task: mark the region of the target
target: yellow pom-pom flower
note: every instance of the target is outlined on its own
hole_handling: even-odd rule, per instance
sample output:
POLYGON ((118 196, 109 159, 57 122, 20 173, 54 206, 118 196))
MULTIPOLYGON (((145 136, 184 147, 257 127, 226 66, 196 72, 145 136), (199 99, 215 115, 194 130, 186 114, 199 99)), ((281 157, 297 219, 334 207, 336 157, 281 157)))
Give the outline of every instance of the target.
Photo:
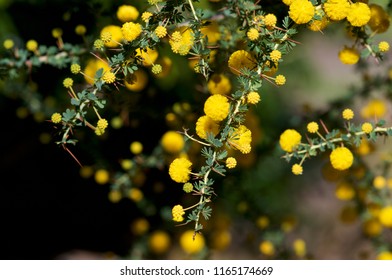
POLYGON ((190 177, 192 163, 187 159, 185 158, 177 158, 170 164, 169 169, 169 174, 172 180, 179 183, 185 183, 189 181, 190 177))
POLYGON ((168 131, 162 136, 161 141, 161 143, 162 147, 165 152, 173 154, 181 152, 183 150, 185 143, 183 136, 179 133, 175 131, 168 131))
POLYGON ((28 40, 30 41, 27 41, 26 45, 26 49, 32 52, 35 52, 37 50, 38 46, 38 45, 37 41, 33 40, 28 40))
POLYGON ((185 211, 182 209, 184 208, 180 205, 177 205, 172 208, 172 217, 173 221, 180 222, 182 222, 184 219, 183 215, 184 217, 185 211))
POLYGON ((309 22, 313 17, 315 13, 315 9, 313 5, 310 1, 306 0, 295 0, 290 4, 289 9, 289 16, 295 23, 300 24, 305 24, 309 22))
POLYGON ((275 81, 276 85, 281 86, 285 84, 286 82, 286 80, 285 76, 280 74, 281 75, 277 75, 275 79, 275 81))
POLYGON ((236 159, 233 157, 229 157, 227 158, 225 163, 227 168, 231 169, 236 167, 237 163, 236 159))
POLYGON ((218 74, 214 73, 216 74, 212 74, 207 84, 208 91, 212 94, 219 94, 224 95, 228 94, 231 90, 231 83, 229 79, 226 75, 222 74, 218 74))
POLYGON ((252 137, 251 131, 244 125, 240 125, 237 129, 236 127, 233 132, 229 135, 229 139, 228 142, 231 147, 238 150, 243 154, 247 154, 250 153, 251 149, 251 145, 252 137))
POLYGON ((159 38, 163 38, 167 35, 167 31, 166 27, 162 26, 158 26, 155 30, 154 32, 157 36, 159 38))
POLYGON ((373 130, 373 125, 371 123, 367 122, 363 123, 361 127, 362 131, 368 134, 372 132, 373 130))
POLYGON ((293 247, 293 249, 297 257, 301 258, 305 257, 306 253, 306 244, 304 240, 302 239, 295 239, 292 245, 293 247))
POLYGON ((122 34, 124 39, 130 42, 134 41, 135 39, 139 37, 142 32, 142 27, 139 23, 127 22, 123 24, 121 28, 122 34))
POLYGON ((158 254, 162 254, 168 251, 170 247, 171 241, 170 237, 168 233, 162 230, 155 230, 149 237, 148 244, 149 248, 153 253, 158 254))
POLYGON ((73 79, 71 78, 65 78, 63 81, 63 86, 66 88, 71 88, 73 85, 73 79))
POLYGON ((259 33, 257 29, 255 28, 250 28, 247 33, 247 36, 249 40, 254 41, 258 39, 259 37, 259 33))
POLYGON ((371 12, 369 6, 365 3, 359 2, 357 2, 352 4, 351 3, 349 11, 347 15, 347 20, 352 26, 359 27, 366 25, 369 21, 371 17, 371 12))
POLYGON ((251 70, 256 67, 256 63, 252 55, 248 52, 244 50, 238 50, 231 54, 228 61, 228 65, 232 73, 237 74, 235 75, 240 75, 241 70, 245 68, 251 70))
POLYGON ((308 122, 307 129, 309 133, 316 133, 319 129, 319 125, 315 122, 310 122, 309 124, 308 122))
POLYGON ((340 52, 339 50, 338 56, 341 62, 344 64, 352 65, 357 63, 359 61, 360 57, 360 55, 356 48, 350 47, 344 47, 340 52))
POLYGON ((142 143, 138 141, 135 141, 130 144, 130 150, 133 154, 137 155, 141 153, 142 153, 143 149, 143 147, 142 143))
POLYGON ((379 213, 379 220, 382 225, 388 228, 392 228, 392 206, 387 206, 383 208, 382 208, 379 213))
POLYGON ((252 91, 247 94, 246 99, 249 104, 257 104, 260 100, 260 96, 258 92, 252 91))
POLYGON ((292 167, 292 173, 295 175, 302 175, 303 171, 303 167, 299 164, 294 164, 292 167))
POLYGON ((203 250, 205 246, 205 240, 203 236, 203 235, 198 234, 194 235, 194 231, 192 230, 187 230, 180 236, 180 240, 179 240, 181 248, 187 253, 190 254, 196 254, 203 250))
POLYGON ((109 173, 106 169, 99 169, 95 171, 94 178, 97 183, 102 185, 108 183, 110 178, 109 173))
POLYGON ((346 201, 347 200, 351 200, 355 195, 355 191, 352 185, 352 184, 343 181, 343 182, 338 183, 335 190, 335 196, 340 200, 346 201))
POLYGON ((108 126, 108 122, 107 120, 102 118, 103 119, 99 119, 97 123, 97 127, 100 129, 104 129, 103 130, 107 128, 108 126))
POLYGON ((3 43, 4 48, 7 49, 12 49, 14 46, 14 41, 10 39, 6 39, 3 43))
POLYGON ((115 74, 112 72, 108 71, 107 73, 106 71, 102 77, 102 79, 106 84, 110 84, 114 82, 116 78, 115 74))
POLYGON ((354 118, 354 114, 353 110, 352 110, 348 108, 347 108, 345 109, 344 109, 342 113, 342 117, 346 120, 350 120, 354 118))
POLYGON ((379 51, 382 52, 388 52, 390 47, 389 43, 385 41, 381 41, 378 45, 379 51))
POLYGON ((139 12, 134 6, 128 5, 122 5, 118 7, 116 14, 117 18, 123 23, 137 20, 138 16, 139 16, 139 12))
POLYGON ((275 248, 274 244, 270 241, 262 241, 259 245, 259 251, 264 255, 270 257, 274 255, 275 253, 275 248))
POLYGON ((330 161, 333 168, 339 170, 345 170, 351 167, 353 163, 354 158, 352 153, 348 148, 344 147, 338 147, 333 150, 330 155, 330 161))
POLYGON ((76 26, 75 29, 75 33, 80 36, 82 36, 86 34, 87 30, 85 26, 81 24, 80 24, 76 26))
POLYGON ((328 0, 323 4, 323 8, 326 14, 331 20, 336 21, 342 20, 346 18, 348 13, 350 9, 350 5, 349 1, 345 0, 328 0))
POLYGON ((54 113, 53 115, 52 113, 51 120, 53 123, 60 123, 62 119, 62 117, 60 113, 54 113))
POLYGON ((203 139, 207 139, 207 133, 212 133, 214 137, 215 136, 219 133, 219 124, 208 116, 204 115, 199 118, 196 123, 196 133, 199 137, 203 139))
POLYGON ((142 17, 141 15, 141 19, 145 22, 148 22, 150 18, 153 14, 149 12, 143 12, 142 17))
POLYGON ((388 251, 384 251, 380 252, 377 256, 377 260, 392 260, 392 252, 388 251))
POLYGON ((282 55, 280 51, 278 50, 274 50, 270 53, 270 57, 272 61, 276 63, 277 62, 281 59, 282 55))
POLYGON ((274 27, 276 25, 277 21, 277 17, 273 14, 270 13, 264 16, 264 24, 268 27, 274 27))
POLYGON ((377 4, 372 3, 369 6, 371 13, 371 17, 368 23, 368 25, 371 29, 374 32, 378 33, 382 33, 387 31, 390 25, 390 19, 389 14, 385 11, 383 7, 377 4))
POLYGON ((385 177, 380 175, 378 176, 376 176, 373 180, 373 186, 377 189, 381 189, 385 187, 387 183, 387 181, 385 177))
POLYGON ((121 31, 121 27, 116 25, 108 25, 104 27, 103 27, 100 33, 100 37, 106 47, 113 48, 117 47, 119 42, 122 40, 123 36, 121 31), (103 37, 106 40, 102 40, 103 37))
POLYGON ((219 122, 225 119, 228 115, 230 107, 230 104, 228 98, 222 95, 217 94, 209 97, 206 101, 204 105, 204 111, 206 115, 210 117, 213 121, 219 122))
POLYGON ((279 143, 281 148, 285 151, 291 153, 301 142, 302 137, 296 130, 292 129, 286 129, 280 136, 280 138, 279 143))

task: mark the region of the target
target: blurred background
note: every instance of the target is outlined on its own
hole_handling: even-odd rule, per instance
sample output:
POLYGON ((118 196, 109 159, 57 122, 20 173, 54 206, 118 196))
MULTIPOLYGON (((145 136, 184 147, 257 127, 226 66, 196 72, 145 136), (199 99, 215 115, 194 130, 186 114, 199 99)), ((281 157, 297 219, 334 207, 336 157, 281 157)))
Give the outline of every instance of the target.
MULTIPOLYGON (((266 81, 260 91, 262 101, 250 111, 247 123, 253 134, 252 153, 239 159, 239 166, 224 178, 216 178, 216 196, 212 204, 213 212, 211 220, 204 223, 205 231, 192 242, 188 235, 193 225, 176 226, 169 214, 172 207, 177 204, 191 205, 192 201, 167 174, 167 166, 156 168, 144 168, 136 174, 135 184, 143 194, 142 201, 127 198, 113 199, 110 182, 98 183, 94 176, 85 174, 69 153, 56 144, 56 129, 49 121, 51 113, 66 109, 69 101, 61 81, 70 75, 68 68, 61 69, 45 66, 21 74, 16 80, 0 80, 0 112, 3 125, 0 141, 0 172, 2 179, 0 185, 0 247, 1 259, 212 259, 373 259, 376 255, 372 241, 364 233, 359 219, 352 210, 353 201, 340 201, 335 194, 336 182, 345 174, 332 174, 326 157, 320 157, 306 161, 303 176, 293 176, 277 144, 280 134, 287 128, 297 128, 304 133, 307 122, 321 119, 331 127, 341 125, 335 119, 345 105, 359 111, 366 102, 351 97, 352 85, 359 85, 363 77, 354 66, 342 65, 337 56, 340 49, 351 41, 341 25, 335 24, 322 33, 306 31, 295 37, 300 43, 279 67, 279 72, 287 76, 286 86, 277 88, 266 81)), ((121 115, 122 126, 111 127, 107 136, 100 138, 81 128, 75 133, 80 142, 70 150, 83 165, 95 170, 103 169, 113 176, 122 168, 121 161, 134 156, 129 148, 130 143, 137 141, 143 143, 143 154, 151 154, 166 131, 192 126, 202 112, 201 108, 206 96, 196 85, 203 85, 203 79, 195 75, 187 60, 164 51, 173 61, 174 66, 166 78, 156 79, 147 71, 148 84, 138 92, 123 89, 111 96, 103 114, 111 121, 121 115)), ((103 27, 112 23, 120 25, 115 15, 118 7, 124 4, 133 5, 142 11, 147 5, 142 1, 90 1, 0 0, 0 41, 11 38, 22 48, 29 38, 48 46, 57 44, 51 33, 53 28, 62 28, 64 42, 82 45, 95 40, 103 27), (87 37, 76 36, 74 29, 77 24, 86 25, 87 37)), ((198 147, 190 146, 189 153, 197 163, 198 147)), ((390 139, 374 145, 386 150, 390 147, 390 139)), ((370 164, 376 165, 380 157, 376 154, 367 158, 370 164)), ((391 35, 388 31, 376 38, 390 41, 391 35)), ((202 0, 200 5, 214 7, 214 3, 202 0)), ((5 50, 1 49, 1 57, 7 56, 5 50)), ((385 119, 390 122, 390 114, 386 113, 385 119)), ((384 5, 386 1, 372 1, 384 5)), ((388 56, 386 64, 391 65, 388 56)))

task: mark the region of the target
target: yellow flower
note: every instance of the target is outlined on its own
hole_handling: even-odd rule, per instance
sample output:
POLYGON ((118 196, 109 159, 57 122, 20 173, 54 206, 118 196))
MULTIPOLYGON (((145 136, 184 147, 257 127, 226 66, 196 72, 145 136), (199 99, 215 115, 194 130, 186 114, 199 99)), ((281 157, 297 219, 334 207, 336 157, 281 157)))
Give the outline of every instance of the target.
POLYGON ((289 16, 295 23, 300 24, 305 24, 309 22, 313 17, 315 13, 315 9, 313 5, 310 1, 306 0, 295 0, 290 4, 289 9, 289 16))
POLYGON ((167 31, 166 27, 162 26, 158 26, 155 30, 154 32, 157 36, 159 38, 163 38, 167 35, 167 31))
POLYGON ((275 79, 275 81, 276 85, 280 86, 285 84, 286 83, 286 79, 285 76, 280 74, 281 75, 277 75, 275 79))
POLYGON ((338 170, 345 170, 349 168, 350 168, 353 163, 354 159, 354 157, 350 150, 345 147, 338 147, 332 151, 329 157, 332 167, 338 170))
POLYGON ((293 246, 293 249, 297 257, 303 258, 306 254, 306 244, 304 240, 302 239, 295 239, 292 246, 293 246))
POLYGON ((221 74, 213 73, 207 84, 208 91, 212 94, 220 94, 224 95, 228 94, 231 90, 231 83, 229 79, 223 74, 221 74))
POLYGON ((81 24, 80 24, 76 26, 75 29, 75 33, 78 35, 83 36, 86 32, 87 31, 85 26, 81 24))
POLYGON ((144 22, 148 22, 150 17, 153 15, 152 13, 148 12, 143 12, 142 16, 141 17, 144 22))
POLYGON ((169 41, 169 43, 173 52, 182 55, 182 56, 187 55, 192 47, 194 39, 193 33, 191 29, 184 27, 183 27, 173 32, 173 33, 169 41))
POLYGON ((149 230, 150 226, 149 222, 144 218, 138 218, 134 220, 131 225, 131 229, 134 235, 139 235, 139 236, 144 234, 149 230))
POLYGON ((3 43, 4 48, 7 49, 12 49, 14 46, 14 41, 10 39, 6 39, 3 43))
POLYGON ((275 247, 271 241, 262 241, 259 245, 259 250, 262 254, 270 257, 274 255, 275 253, 275 247))
POLYGON ((337 185, 335 191, 335 195, 338 199, 343 200, 351 200, 355 195, 355 191, 352 185, 352 184, 343 181, 337 185))
POLYGON ((255 28, 250 28, 247 33, 247 38, 248 36, 249 40, 254 41, 258 39, 259 37, 259 33, 257 29, 255 28))
POLYGON ((138 36, 139 37, 142 32, 142 27, 139 23, 127 22, 123 24, 121 28, 122 34, 124 39, 130 42, 135 40, 138 36))
POLYGON ((241 153, 246 154, 250 153, 251 149, 251 145, 252 137, 251 131, 244 125, 240 125, 239 127, 234 129, 234 130, 229 136, 229 140, 228 142, 231 147, 240 151, 241 153))
POLYGON ((218 94, 209 97, 206 101, 204 105, 204 110, 205 114, 213 120, 217 122, 219 122, 223 120, 227 117, 229 113, 230 105, 228 98, 222 95, 218 94))
POLYGON ((99 119, 97 123, 97 127, 100 129, 106 129, 108 127, 108 123, 107 120, 102 118, 103 119, 99 119))
POLYGON ((388 42, 384 41, 381 41, 378 45, 379 51, 382 52, 388 52, 390 47, 388 42))
POLYGON ((354 48, 345 47, 339 52, 338 56, 340 60, 343 64, 347 64, 350 65, 355 64, 359 61, 360 57, 360 55, 358 51, 354 48))
POLYGON ((63 81, 63 86, 66 88, 71 88, 73 85, 73 79, 71 78, 65 78, 63 81))
POLYGON ((173 221, 180 222, 182 222, 184 219, 183 215, 184 217, 185 211, 182 209, 184 208, 180 205, 177 205, 172 208, 172 213, 173 221))
POLYGON ((318 131, 319 127, 317 123, 315 122, 310 122, 309 124, 308 122, 307 129, 309 133, 316 133, 318 131))
POLYGON ((139 15, 139 11, 133 6, 129 5, 122 5, 118 7, 116 14, 117 18, 122 22, 127 22, 134 21, 137 19, 139 15))
POLYGON ((219 133, 219 124, 209 117, 205 115, 199 118, 196 123, 196 133, 199 137, 203 139, 207 139, 207 133, 212 133, 214 137, 215 136, 219 133))
POLYGON ((260 96, 258 92, 252 91, 247 94, 246 99, 249 104, 257 104, 260 100, 260 96))
POLYGON ((221 37, 221 35, 219 31, 219 25, 217 21, 211 21, 209 25, 205 26, 203 26, 200 30, 203 35, 208 37, 208 43, 210 44, 214 44, 218 42, 218 41, 221 37))
POLYGON ((277 19, 275 15, 270 13, 266 15, 265 15, 263 19, 264 20, 264 24, 268 27, 274 27, 276 24, 277 23, 277 19))
POLYGON ((312 31, 314 31, 316 32, 324 30, 327 26, 329 22, 327 16, 323 13, 318 10, 315 12, 317 13, 315 14, 322 18, 321 19, 317 19, 310 21, 307 27, 312 31))
POLYGON ((301 139, 302 137, 296 130, 292 129, 286 129, 280 136, 280 138, 279 142, 280 146, 282 149, 283 150, 290 153, 301 143, 301 139))
POLYGON ((389 228, 392 228, 392 206, 387 206, 383 208, 382 208, 379 213, 379 220, 382 225, 389 228))
POLYGON ((183 136, 179 133, 175 131, 167 131, 162 137, 161 142, 162 148, 163 148, 165 152, 171 153, 173 154, 181 152, 183 150, 185 143, 183 136))
POLYGON ((169 174, 172 180, 179 183, 185 183, 189 181, 190 177, 191 168, 192 164, 188 159, 184 158, 177 158, 170 164, 169 169, 169 174))
POLYGON ((87 63, 83 71, 85 75, 84 76, 85 81, 89 84, 93 84, 94 83, 94 79, 96 72, 97 71, 101 68, 103 68, 104 71, 110 71, 110 66, 105 62, 99 59, 97 59, 93 58, 95 59, 90 59, 87 63))
POLYGON ((127 89, 131 90, 129 91, 137 92, 142 91, 147 85, 148 81, 148 77, 147 73, 143 70, 141 69, 139 69, 132 74, 126 77, 124 83, 127 89))
POLYGON ((136 188, 132 188, 131 190, 130 188, 128 195, 129 199, 130 199, 135 202, 138 202, 142 200, 144 196, 142 191, 140 189, 136 188))
POLYGON ((302 175, 303 171, 303 167, 299 164, 294 164, 292 167, 292 173, 295 175, 302 175))
POLYGON ((237 75, 240 75, 241 70, 245 68, 251 70, 256 67, 256 62, 253 57, 250 53, 244 50, 238 50, 231 54, 228 61, 228 65, 230 69, 231 72, 237 75))
POLYGON ((371 123, 367 122, 363 123, 361 127, 362 131, 368 134, 372 132, 373 130, 373 125, 371 123))
POLYGON ((260 229, 264 229, 268 227, 270 223, 270 221, 268 217, 266 216, 261 216, 256 220, 256 224, 260 229))
POLYGON ((226 167, 230 169, 235 168, 237 164, 237 162, 235 158, 233 157, 228 157, 226 160, 226 167))
POLYGON ((102 79, 106 84, 110 84, 114 82, 116 78, 115 74, 113 72, 107 71, 107 73, 106 71, 102 77, 102 79))
POLYGON ((280 51, 278 50, 274 50, 270 53, 270 57, 272 61, 276 63, 277 62, 281 59, 282 55, 280 51))
POLYGON ((136 49, 136 55, 142 59, 142 64, 147 67, 153 65, 157 59, 159 54, 158 55, 158 51, 154 49, 151 49, 147 47, 145 50, 141 49, 140 48, 136 49))
POLYGON ((121 31, 121 27, 114 25, 108 25, 104 27, 103 27, 100 33, 100 36, 108 36, 104 34, 110 34, 110 40, 104 43, 105 46, 110 48, 114 48, 118 46, 118 43, 122 40, 123 36, 121 31))
POLYGON ((62 119, 62 118, 61 114, 57 113, 54 113, 53 115, 52 113, 51 120, 53 123, 60 123, 62 119))
POLYGON ((377 256, 377 260, 392 260, 392 252, 387 251, 384 251, 380 252, 377 256))
POLYGON ((386 105, 384 101, 380 99, 371 99, 366 106, 362 108, 361 112, 361 116, 364 118, 374 118, 378 119, 383 118, 386 113, 386 109, 387 111, 386 105))
POLYGON ((344 109, 342 113, 342 117, 346 120, 350 120, 354 118, 354 113, 351 109, 347 108, 345 109, 344 109))
POLYGON ((130 144, 130 151, 134 154, 136 155, 142 153, 143 149, 143 147, 142 143, 138 142, 139 141, 135 141, 130 144))
POLYGON ((115 203, 119 202, 121 199, 122 198, 121 193, 119 190, 111 190, 108 194, 108 198, 110 202, 115 203))
POLYGON ((373 237, 380 235, 383 229, 380 223, 377 219, 373 218, 367 220, 363 223, 362 228, 363 232, 368 236, 373 237))
POLYGON ((61 37, 63 34, 63 30, 60 28, 54 28, 52 31, 52 36, 57 39, 61 37))
POLYGON ((180 245, 181 247, 186 253, 191 254, 196 254, 203 250, 205 246, 205 240, 203 235, 198 234, 194 235, 194 231, 192 230, 186 230, 180 237, 180 245))
POLYGON ((94 178, 97 183, 102 185, 108 183, 109 181, 109 172, 107 170, 103 169, 97 169, 95 173, 94 178))
POLYGON ((350 5, 349 1, 345 0, 328 0, 323 4, 323 8, 328 17, 332 20, 336 21, 343 20, 347 15, 350 9, 350 5))
POLYGON ((371 12, 371 16, 368 25, 371 29, 374 32, 378 33, 382 33, 387 31, 390 25, 390 19, 389 15, 384 9, 384 8, 377 4, 372 3, 369 6, 371 12))
POLYGON ((171 241, 170 237, 168 233, 162 230, 156 230, 149 236, 148 245, 151 251, 156 254, 162 254, 166 252, 167 252, 170 247, 171 241))
POLYGON ((350 23, 352 26, 359 27, 366 25, 369 21, 371 17, 371 12, 369 6, 366 4, 361 2, 357 2, 352 4, 351 3, 349 11, 347 15, 347 19, 350 23))
POLYGON ((37 41, 33 40, 28 40, 30 41, 27 41, 26 45, 26 49, 32 52, 35 52, 37 50, 38 46, 38 45, 37 41))

